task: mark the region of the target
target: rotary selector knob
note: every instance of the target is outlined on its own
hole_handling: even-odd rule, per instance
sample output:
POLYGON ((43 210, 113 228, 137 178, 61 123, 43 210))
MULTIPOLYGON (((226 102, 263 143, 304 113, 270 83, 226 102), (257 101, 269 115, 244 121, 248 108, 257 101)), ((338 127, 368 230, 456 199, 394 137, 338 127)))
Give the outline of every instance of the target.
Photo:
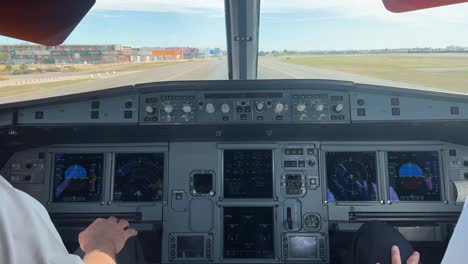
POLYGON ((343 104, 338 104, 336 105, 335 105, 333 110, 338 113, 342 111, 344 108, 343 104))
POLYGON ((323 111, 324 109, 324 105, 322 104, 316 104, 315 106, 315 110, 319 112, 323 111))
POLYGON ((213 104, 212 103, 208 103, 205 108, 207 113, 210 113, 211 114, 215 112, 215 108, 213 104))
POLYGON ((284 111, 284 105, 282 103, 278 103, 275 105, 274 112, 278 114, 284 111))
POLYGON ((302 112, 306 110, 306 105, 302 103, 301 103, 297 105, 296 108, 298 112, 302 112))
POLYGON ((256 105, 256 110, 259 112, 263 111, 265 107, 264 103, 262 102, 258 102, 256 105))
POLYGON ((164 111, 168 114, 172 113, 172 112, 174 109, 172 105, 170 104, 166 104, 168 105, 165 105, 163 109, 164 109, 164 111))
POLYGON ((147 113, 151 115, 151 114, 155 114, 153 113, 155 112, 153 107, 148 105, 147 107, 146 105, 146 109, 145 109, 147 113))
POLYGON ((188 113, 192 112, 192 106, 188 104, 184 104, 182 108, 182 109, 184 113, 188 113))
POLYGON ((227 113, 231 112, 230 111, 230 107, 229 104, 225 103, 224 102, 221 106, 221 111, 226 114, 227 113))

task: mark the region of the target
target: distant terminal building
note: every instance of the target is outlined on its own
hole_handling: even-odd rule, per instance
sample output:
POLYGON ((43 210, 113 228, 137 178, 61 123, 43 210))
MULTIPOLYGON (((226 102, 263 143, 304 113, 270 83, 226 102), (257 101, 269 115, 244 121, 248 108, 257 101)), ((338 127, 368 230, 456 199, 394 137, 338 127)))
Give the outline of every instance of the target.
POLYGON ((34 63, 47 64, 80 63, 103 63, 126 62, 151 62, 171 60, 179 60, 200 58, 204 58, 212 56, 219 56, 223 53, 218 49, 200 51, 198 48, 186 47, 163 48, 139 47, 139 48, 123 45, 70 45, 48 46, 24 44, 14 45, 0 45, 0 53, 4 53, 8 54, 9 61, 1 63, 22 64, 30 64, 34 63))

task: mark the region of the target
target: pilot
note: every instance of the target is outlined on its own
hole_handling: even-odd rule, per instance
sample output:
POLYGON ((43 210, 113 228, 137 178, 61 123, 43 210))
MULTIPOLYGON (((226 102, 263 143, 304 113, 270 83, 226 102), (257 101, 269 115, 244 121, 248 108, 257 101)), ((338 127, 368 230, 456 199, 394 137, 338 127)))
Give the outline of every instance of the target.
POLYGON ((45 208, 37 201, 27 194, 14 188, 0 175, 0 264, 71 264, 116 264, 116 256, 123 248, 128 239, 137 235, 137 230, 128 228, 129 224, 126 220, 119 220, 113 217, 106 219, 97 219, 79 235, 79 241, 80 247, 85 253, 83 260, 79 257, 68 253, 45 208))

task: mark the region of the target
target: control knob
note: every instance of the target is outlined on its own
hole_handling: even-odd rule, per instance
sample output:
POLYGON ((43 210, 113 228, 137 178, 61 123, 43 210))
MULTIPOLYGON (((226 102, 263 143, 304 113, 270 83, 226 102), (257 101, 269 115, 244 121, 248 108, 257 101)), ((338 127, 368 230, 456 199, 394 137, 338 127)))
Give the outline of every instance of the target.
POLYGON ((206 103, 206 112, 211 114, 215 112, 215 108, 213 104, 212 103, 208 103, 207 105, 206 103))
POLYGON ((227 113, 231 112, 230 111, 230 107, 229 104, 225 103, 224 102, 221 106, 221 111, 226 114, 227 113))
POLYGON ((338 104, 333 107, 334 112, 338 112, 337 113, 341 112, 344 108, 343 104, 338 104))
POLYGON ((188 113, 192 112, 192 106, 188 104, 184 104, 182 108, 182 109, 184 113, 188 113))
POLYGON ((279 114, 284 111, 284 105, 282 103, 278 103, 275 105, 274 112, 278 114, 279 114))
POLYGON ((301 103, 297 105, 296 108, 298 112, 302 112, 306 110, 306 105, 303 103, 301 103))
POLYGON ((263 102, 258 102, 256 105, 256 109, 258 112, 262 112, 264 110, 265 106, 263 102))
POLYGON ((153 107, 148 105, 147 107, 146 105, 146 109, 145 109, 147 113, 151 115, 155 113, 153 112, 155 112, 153 107))
POLYGON ((173 106, 170 104, 168 104, 163 107, 163 108, 166 113, 169 114, 174 110, 173 106))
POLYGON ((324 105, 322 104, 316 104, 315 106, 315 110, 319 112, 323 111, 324 109, 324 105))

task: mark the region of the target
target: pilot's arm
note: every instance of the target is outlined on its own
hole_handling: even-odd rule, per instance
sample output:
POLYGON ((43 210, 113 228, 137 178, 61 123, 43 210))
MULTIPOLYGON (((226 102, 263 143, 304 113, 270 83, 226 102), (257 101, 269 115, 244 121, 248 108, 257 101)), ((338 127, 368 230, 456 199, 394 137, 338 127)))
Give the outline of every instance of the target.
MULTIPOLYGON (((29 263, 34 264, 83 264, 82 260, 77 256, 68 253, 45 208, 37 201, 27 194, 16 189, 0 175, 0 263, 17 264, 29 263)), ((108 219, 98 219, 80 234, 79 242, 81 247, 86 253, 84 264, 115 264, 115 255, 121 250, 128 238, 138 233, 132 229, 127 229, 128 222, 112 218, 108 219)))

